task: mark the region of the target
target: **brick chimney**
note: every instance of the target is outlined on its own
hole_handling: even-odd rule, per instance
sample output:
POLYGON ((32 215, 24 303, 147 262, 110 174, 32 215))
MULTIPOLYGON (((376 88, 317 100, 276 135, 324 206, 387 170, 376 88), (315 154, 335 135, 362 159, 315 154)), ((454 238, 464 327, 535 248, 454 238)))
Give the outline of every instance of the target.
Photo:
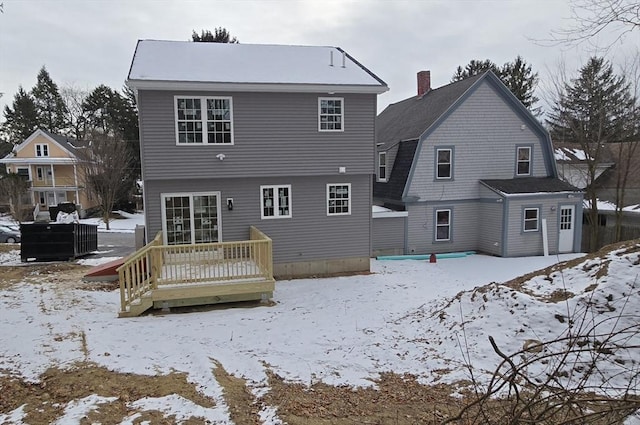
POLYGON ((430 71, 421 71, 417 73, 417 93, 418 97, 422 96, 431 90, 431 84, 430 71))

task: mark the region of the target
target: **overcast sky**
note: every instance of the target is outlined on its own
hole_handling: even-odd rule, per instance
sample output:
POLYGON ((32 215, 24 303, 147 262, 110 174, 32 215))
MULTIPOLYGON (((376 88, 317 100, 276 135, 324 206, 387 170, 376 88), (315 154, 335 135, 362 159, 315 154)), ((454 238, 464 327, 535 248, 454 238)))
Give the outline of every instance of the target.
MULTIPOLYGON (((543 82, 562 60, 569 69, 575 69, 589 57, 590 44, 570 49, 545 45, 535 40, 549 39, 551 30, 571 25, 568 0, 474 1, 386 0, 263 0, 220 0, 190 1, 148 0, 0 0, 4 5, 0 20, 0 92, 4 93, 0 105, 10 104, 20 84, 28 91, 34 86, 39 69, 45 65, 54 81, 60 86, 72 85, 89 91, 101 83, 120 90, 126 78, 137 39, 190 40, 192 30, 211 29, 222 25, 243 43, 270 44, 325 45, 341 47, 386 82, 391 90, 379 97, 379 111, 388 104, 415 95, 417 70, 431 70, 433 88, 447 84, 458 65, 464 65, 471 59, 490 59, 499 64, 512 60, 519 54, 538 71, 543 82)), ((640 44, 640 31, 636 31, 606 53, 614 63, 622 63, 640 44)), ((595 44, 608 45, 611 37, 606 35, 595 44)))

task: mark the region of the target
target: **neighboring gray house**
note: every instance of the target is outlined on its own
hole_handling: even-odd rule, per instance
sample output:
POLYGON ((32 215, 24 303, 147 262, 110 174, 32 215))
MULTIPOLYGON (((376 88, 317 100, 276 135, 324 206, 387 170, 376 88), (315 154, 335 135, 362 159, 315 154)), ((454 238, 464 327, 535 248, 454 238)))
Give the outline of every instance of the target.
POLYGON ((493 73, 489 72, 431 90, 429 70, 418 74, 418 95, 387 107, 376 119, 377 158, 377 177, 374 186, 374 204, 407 212, 403 250, 405 254, 425 254, 474 250, 501 256, 521 256, 563 252, 576 252, 580 250, 582 206, 582 191, 558 179, 550 135, 493 73))
POLYGON ((231 241, 249 239, 249 226, 255 226, 273 239, 274 276, 295 276, 369 270, 372 189, 375 149, 374 127, 378 94, 388 91, 386 84, 340 48, 329 47, 179 42, 143 40, 138 42, 126 84, 136 90, 139 110, 141 151, 147 238, 162 230, 167 244, 231 241))

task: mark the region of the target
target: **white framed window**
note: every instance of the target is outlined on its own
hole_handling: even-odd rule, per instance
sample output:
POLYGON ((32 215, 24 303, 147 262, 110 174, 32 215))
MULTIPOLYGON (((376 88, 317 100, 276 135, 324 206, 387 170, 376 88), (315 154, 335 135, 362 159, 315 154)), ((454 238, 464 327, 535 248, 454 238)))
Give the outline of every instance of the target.
POLYGON ((209 97, 175 96, 176 144, 181 145, 193 145, 212 144, 233 145, 233 106, 231 97, 209 97))
POLYGON ((386 159, 387 153, 385 152, 378 152, 378 181, 386 181, 387 179, 387 168, 386 159))
POLYGON ((539 228, 538 224, 539 208, 525 208, 523 211, 523 232, 536 232, 539 228))
POLYGON ((342 183, 340 184, 327 184, 327 215, 350 215, 351 213, 350 203, 351 183, 342 183))
POLYGON ((436 179, 452 179, 452 157, 453 151, 449 148, 444 149, 436 149, 436 179))
POLYGON ((449 241, 451 237, 451 209, 439 209, 435 211, 435 241, 449 241))
POLYGON ((321 97, 319 100, 319 108, 318 112, 319 116, 319 120, 318 125, 319 131, 344 131, 344 98, 329 98, 321 97))
POLYGON ((291 185, 274 185, 268 186, 260 186, 261 208, 261 219, 282 218, 292 218, 291 199, 291 185))
POLYGON ((36 144, 35 147, 35 151, 36 157, 48 157, 49 155, 49 148, 48 144, 36 144))
POLYGON ((221 222, 220 192, 197 192, 193 193, 161 193, 162 211, 162 226, 164 242, 169 245, 220 242, 222 233, 221 222))
POLYGON ((517 156, 516 175, 520 176, 531 175, 531 147, 517 147, 517 156))

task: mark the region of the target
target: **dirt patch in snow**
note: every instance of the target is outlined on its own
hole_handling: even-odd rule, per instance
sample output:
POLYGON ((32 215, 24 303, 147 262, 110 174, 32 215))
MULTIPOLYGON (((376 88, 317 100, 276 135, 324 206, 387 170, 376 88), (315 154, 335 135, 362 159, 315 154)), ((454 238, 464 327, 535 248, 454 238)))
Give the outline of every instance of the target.
MULTIPOLYGON (((172 373, 168 375, 146 376, 119 373, 88 363, 80 363, 67 370, 53 368, 46 371, 40 378, 38 383, 29 383, 14 377, 0 376, 0 413, 8 413, 24 404, 26 414, 25 423, 34 424, 47 424, 52 423, 63 414, 65 406, 70 402, 95 394, 104 397, 118 397, 115 401, 99 405, 94 411, 88 414, 86 423, 116 424, 126 417, 135 413, 141 413, 140 420, 148 420, 152 423, 165 424, 175 423, 171 418, 165 418, 161 412, 148 411, 140 412, 127 406, 127 403, 146 397, 159 397, 176 394, 204 407, 214 407, 214 401, 198 392, 194 386, 187 382, 185 373, 172 373)), ((201 420, 193 423, 205 423, 201 420)))

